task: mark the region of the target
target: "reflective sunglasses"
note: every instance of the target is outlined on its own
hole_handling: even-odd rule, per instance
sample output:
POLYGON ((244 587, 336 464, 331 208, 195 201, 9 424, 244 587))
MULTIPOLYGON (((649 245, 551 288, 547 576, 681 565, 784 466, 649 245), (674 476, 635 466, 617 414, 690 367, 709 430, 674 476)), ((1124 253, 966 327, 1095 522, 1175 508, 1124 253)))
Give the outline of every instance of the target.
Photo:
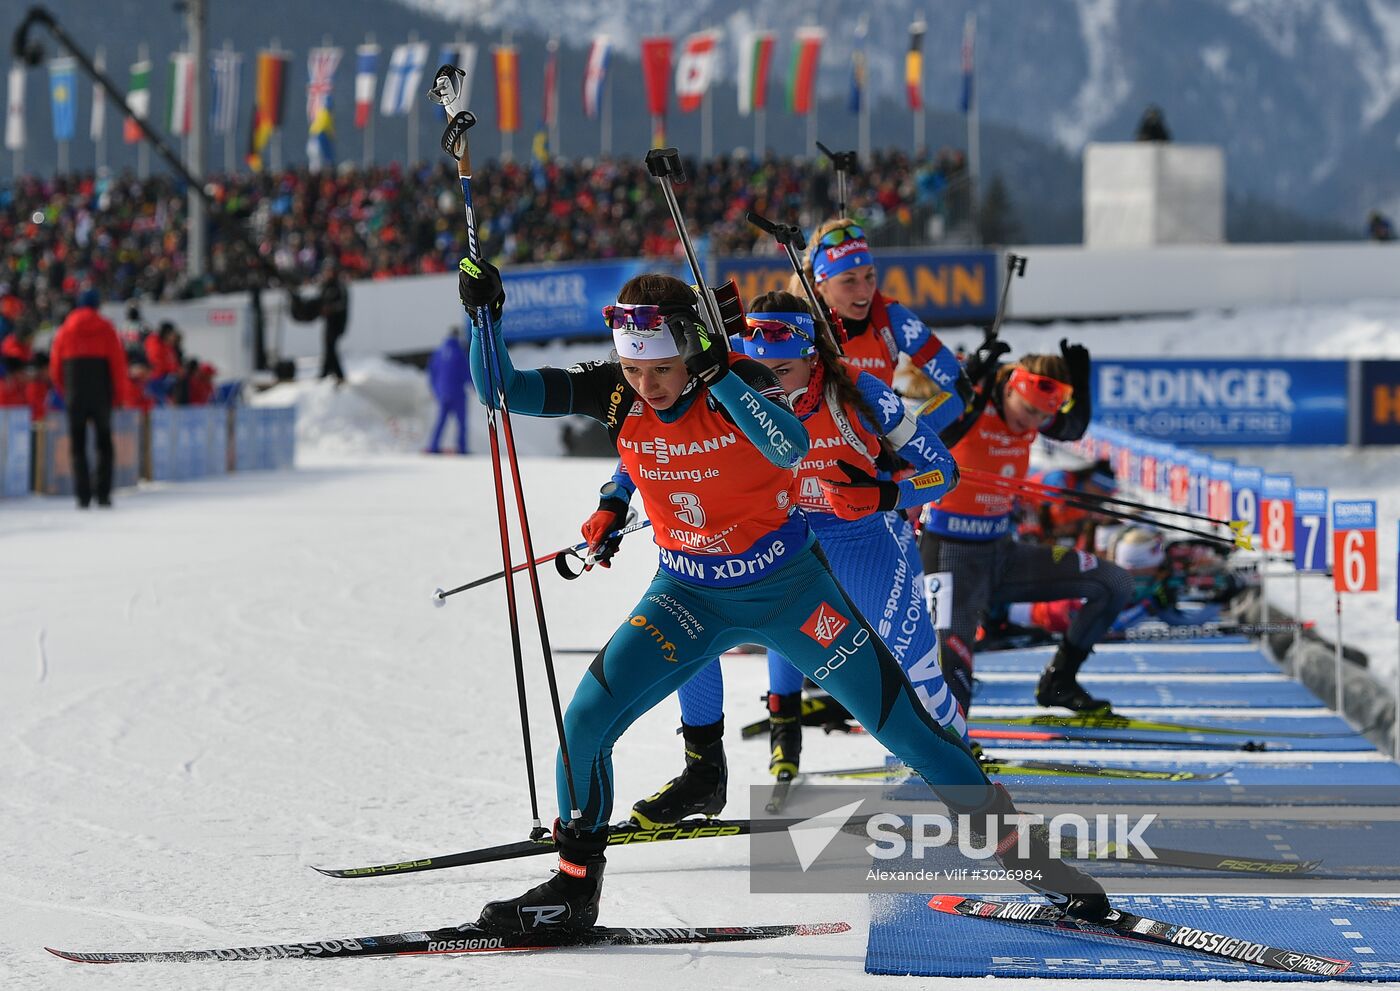
POLYGON ((748 340, 760 335, 766 340, 776 343, 790 340, 794 337, 799 337, 809 342, 813 341, 812 336, 790 323, 760 315, 756 316, 750 315, 745 318, 745 328, 742 332, 742 337, 748 340))
POLYGON ((1011 374, 1008 384, 1037 409, 1048 415, 1066 411, 1073 399, 1073 386, 1045 376, 1032 373, 1021 367, 1016 367, 1011 374))
POLYGON ((866 234, 860 226, 852 224, 830 230, 820 237, 819 244, 823 246, 835 247, 853 240, 866 240, 866 234))
POLYGON ((621 330, 640 336, 654 336, 664 328, 666 316, 661 305, 653 304, 618 304, 604 305, 602 312, 606 325, 612 330, 621 330))

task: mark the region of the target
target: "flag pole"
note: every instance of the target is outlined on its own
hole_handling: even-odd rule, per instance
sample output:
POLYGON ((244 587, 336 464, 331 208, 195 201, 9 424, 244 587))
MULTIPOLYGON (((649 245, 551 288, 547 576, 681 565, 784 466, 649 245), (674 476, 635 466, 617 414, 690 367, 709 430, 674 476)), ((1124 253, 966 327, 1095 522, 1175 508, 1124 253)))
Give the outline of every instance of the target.
MULTIPOLYGON (((95 171, 101 172, 106 166, 106 147, 105 106, 101 132, 95 137, 94 160, 95 171)), ((94 55, 94 64, 99 71, 105 71, 105 50, 103 46, 97 46, 94 55)), ((94 101, 100 98, 105 100, 105 96, 97 85, 93 86, 93 97, 94 101)))
POLYGON ((602 106, 600 116, 600 136, 601 152, 604 157, 610 157, 612 146, 612 71, 605 71, 603 83, 602 106))
POLYGON ((713 159, 713 119, 712 102, 708 89, 702 94, 701 101, 702 126, 701 147, 701 157, 704 162, 713 159))
MULTIPOLYGON (((185 7, 189 49, 192 65, 188 96, 191 119, 185 163, 187 169, 201 185, 204 179, 206 126, 204 93, 207 69, 205 48, 206 0, 187 0, 185 7)), ((187 245, 186 258, 187 274, 190 279, 203 279, 207 265, 207 231, 205 202, 198 190, 191 188, 187 193, 187 245)))
POLYGON ((551 37, 547 45, 549 55, 554 61, 554 68, 553 77, 550 82, 551 91, 548 98, 549 105, 552 111, 549 123, 549 148, 551 156, 558 158, 562 156, 562 150, 560 146, 560 118, 558 98, 559 60, 559 51, 560 45, 558 37, 551 37))
MULTIPOLYGON (((374 139, 374 127, 376 115, 375 104, 376 100, 372 98, 369 102, 369 109, 365 128, 363 130, 362 167, 367 170, 372 163, 374 139)), ((375 44, 375 37, 372 31, 366 34, 365 46, 375 44)), ((378 56, 376 56, 375 72, 377 76, 378 66, 378 56)))
MULTIPOLYGON (((406 169, 411 167, 418 155, 418 145, 419 141, 417 112, 418 100, 407 100, 408 105, 407 114, 407 138, 406 155, 404 165, 406 169)), ((412 46, 419 41, 416 32, 410 32, 408 42, 412 46)), ((406 94, 400 97, 401 101, 406 100, 406 94)))
MULTIPOLYGON (((139 179, 144 180, 149 177, 149 151, 148 142, 143 140, 137 144, 137 174, 139 179)), ((138 62, 149 62, 149 49, 147 43, 143 42, 138 45, 138 62)), ((147 79, 147 92, 149 95, 154 73, 153 65, 147 79)), ((150 98, 148 94, 148 109, 150 98)))

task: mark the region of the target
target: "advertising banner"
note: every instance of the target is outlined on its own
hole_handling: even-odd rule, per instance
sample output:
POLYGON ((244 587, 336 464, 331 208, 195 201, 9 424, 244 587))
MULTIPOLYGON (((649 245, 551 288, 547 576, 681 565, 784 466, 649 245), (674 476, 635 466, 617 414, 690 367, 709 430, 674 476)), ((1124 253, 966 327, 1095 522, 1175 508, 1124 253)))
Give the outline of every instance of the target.
POLYGON ((1097 422, 1147 436, 1184 444, 1341 444, 1347 442, 1347 362, 1339 361, 1227 359, 1185 360, 1172 359, 1132 360, 1097 359, 1094 364, 1094 411, 1097 422))

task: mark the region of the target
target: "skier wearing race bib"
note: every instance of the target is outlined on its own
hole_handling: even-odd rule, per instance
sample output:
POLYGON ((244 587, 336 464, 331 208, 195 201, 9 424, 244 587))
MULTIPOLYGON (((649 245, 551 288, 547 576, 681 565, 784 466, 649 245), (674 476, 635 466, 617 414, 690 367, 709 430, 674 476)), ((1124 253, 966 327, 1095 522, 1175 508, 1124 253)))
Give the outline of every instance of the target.
POLYGON ((551 879, 514 899, 491 902, 482 911, 480 925, 499 932, 589 927, 597 918, 613 797, 611 758, 614 743, 634 720, 681 686, 714 657, 742 642, 759 642, 784 653, 798 668, 828 689, 884 746, 923 776, 955 813, 967 814, 972 831, 994 838, 1002 865, 1037 874, 1036 888, 1073 914, 1102 919, 1111 910, 1099 884, 1051 854, 1045 832, 1021 827, 1006 790, 991 784, 958 736, 932 720, 898 663, 836 581, 799 510, 796 468, 809 451, 808 438, 772 372, 754 360, 727 352, 723 338, 700 320, 696 292, 672 276, 644 275, 631 279, 604 313, 619 358, 558 369, 515 370, 499 329, 505 294, 495 268, 466 260, 461 264, 460 293, 469 313, 487 315, 487 327, 473 325, 470 360, 484 402, 494 401, 493 381, 503 388, 513 412, 543 416, 584 414, 604 423, 641 495, 660 549, 660 571, 589 668, 568 707, 563 724, 573 778, 557 763, 560 815, 570 815, 572 790, 578 815, 555 824, 560 869, 551 879))
MULTIPOLYGON (((753 299, 743 335, 730 339, 733 349, 772 369, 809 436, 810 450, 798 468, 798 501, 838 580, 904 669, 921 702, 937 722, 966 740, 966 727, 939 669, 937 639, 923 601, 922 568, 906 518, 892 511, 922 505, 950 491, 957 481, 957 469, 933 427, 909 413, 898 396, 881 381, 841 360, 825 324, 819 332, 806 303, 788 292, 772 292, 753 299), (900 482, 876 479, 882 467, 888 467, 892 452, 912 464, 916 474, 900 482)), ((650 829, 697 814, 718 815, 726 802, 727 768, 723 745, 723 679, 717 658, 679 690, 686 765, 682 774, 633 807, 632 820, 650 829)), ((800 761, 802 673, 777 649, 768 651, 770 719, 773 727, 770 771, 784 780, 796 775, 800 761)), ((615 528, 628 510, 625 502, 614 506, 602 533, 615 528)))
MULTIPOLYGON (((1106 633, 1132 594, 1132 580, 1120 567, 1084 550, 1016 542, 1011 531, 1015 496, 1007 489, 966 478, 955 492, 923 510, 920 548, 929 584, 952 582, 952 615, 941 645, 944 676, 967 714, 972 700, 973 639, 984 610, 995 604, 1077 598, 1085 601, 1039 681, 1035 695, 1038 705, 1084 711, 1110 708, 1110 702, 1093 697, 1077 682, 1077 672, 1096 642, 1106 633)), ((1056 440, 1076 440, 1088 426, 1091 413, 1089 389, 1090 359, 1086 348, 1061 341, 1061 355, 1027 355, 1013 365, 999 366, 999 357, 1009 349, 1003 341, 987 341, 968 362, 967 373, 978 384, 979 394, 962 418, 943 434, 960 466, 1010 479, 1026 475, 1031 447, 1039 433, 1056 440)))

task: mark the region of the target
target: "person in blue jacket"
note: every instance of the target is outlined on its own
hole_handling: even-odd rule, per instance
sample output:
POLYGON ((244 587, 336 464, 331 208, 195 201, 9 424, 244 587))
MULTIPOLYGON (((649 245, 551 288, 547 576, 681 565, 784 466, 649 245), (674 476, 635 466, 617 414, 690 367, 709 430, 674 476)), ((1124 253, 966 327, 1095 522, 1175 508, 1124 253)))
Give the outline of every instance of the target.
POLYGON ((427 368, 429 382, 438 406, 438 413, 427 449, 428 453, 441 454, 441 439, 449 417, 455 420, 457 428, 457 449, 459 454, 466 454, 468 450, 466 417, 467 401, 467 386, 471 383, 470 365, 462 328, 454 327, 430 358, 427 368))

